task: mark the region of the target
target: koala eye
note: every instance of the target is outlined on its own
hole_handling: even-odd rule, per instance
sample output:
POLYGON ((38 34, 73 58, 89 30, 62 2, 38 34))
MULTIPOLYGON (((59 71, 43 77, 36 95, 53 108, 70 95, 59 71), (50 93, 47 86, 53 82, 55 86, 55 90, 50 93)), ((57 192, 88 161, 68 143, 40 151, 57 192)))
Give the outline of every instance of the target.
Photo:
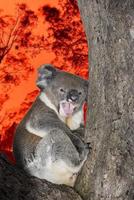
POLYGON ((65 90, 62 88, 60 88, 60 92, 63 93, 65 93, 65 90))

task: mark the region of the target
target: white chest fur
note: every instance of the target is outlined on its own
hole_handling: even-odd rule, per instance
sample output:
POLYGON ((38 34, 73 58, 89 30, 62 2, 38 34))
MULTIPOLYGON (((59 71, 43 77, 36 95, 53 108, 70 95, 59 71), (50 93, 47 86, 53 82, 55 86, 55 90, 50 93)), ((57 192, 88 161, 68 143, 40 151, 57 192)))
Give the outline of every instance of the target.
POLYGON ((70 117, 65 118, 65 117, 60 116, 56 107, 55 108, 55 104, 54 106, 51 101, 47 96, 45 93, 41 93, 40 97, 39 97, 41 101, 43 101, 47 106, 55 111, 60 120, 64 122, 71 130, 75 130, 80 127, 80 124, 83 124, 83 109, 80 110, 72 116, 70 117))
POLYGON ((82 125, 83 123, 83 110, 82 109, 76 113, 72 116, 67 118, 66 123, 71 130, 75 130, 79 128, 81 123, 82 125))

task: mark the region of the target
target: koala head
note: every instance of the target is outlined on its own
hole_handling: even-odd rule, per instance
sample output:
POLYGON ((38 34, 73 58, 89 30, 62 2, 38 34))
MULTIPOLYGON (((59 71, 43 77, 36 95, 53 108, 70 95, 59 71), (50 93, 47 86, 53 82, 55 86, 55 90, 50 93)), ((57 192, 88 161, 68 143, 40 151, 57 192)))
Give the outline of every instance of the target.
POLYGON ((45 93, 45 94, 51 102, 56 108, 58 113, 62 116, 67 117, 72 115, 80 109, 84 103, 87 97, 88 82, 82 78, 73 74, 56 69, 56 68, 49 64, 45 64, 47 65, 42 65, 38 70, 38 74, 37 85, 41 90, 41 92, 45 93))

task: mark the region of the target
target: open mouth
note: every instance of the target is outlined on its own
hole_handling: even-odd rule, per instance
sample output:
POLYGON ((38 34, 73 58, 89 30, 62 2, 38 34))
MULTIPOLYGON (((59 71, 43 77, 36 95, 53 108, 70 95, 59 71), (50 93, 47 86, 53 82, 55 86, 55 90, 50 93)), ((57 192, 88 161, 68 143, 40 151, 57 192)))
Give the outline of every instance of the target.
POLYGON ((59 107, 59 112, 61 116, 67 117, 72 115, 76 107, 76 105, 75 105, 71 102, 65 101, 61 101, 59 107))

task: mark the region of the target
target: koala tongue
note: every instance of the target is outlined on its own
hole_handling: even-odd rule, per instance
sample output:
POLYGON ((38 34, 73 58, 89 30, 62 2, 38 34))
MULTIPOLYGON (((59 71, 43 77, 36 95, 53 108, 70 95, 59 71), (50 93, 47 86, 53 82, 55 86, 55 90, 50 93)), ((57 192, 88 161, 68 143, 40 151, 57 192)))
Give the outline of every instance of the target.
POLYGON ((61 115, 66 117, 72 114, 74 110, 74 106, 75 107, 71 102, 62 102, 60 103, 60 107, 59 111, 61 115))

